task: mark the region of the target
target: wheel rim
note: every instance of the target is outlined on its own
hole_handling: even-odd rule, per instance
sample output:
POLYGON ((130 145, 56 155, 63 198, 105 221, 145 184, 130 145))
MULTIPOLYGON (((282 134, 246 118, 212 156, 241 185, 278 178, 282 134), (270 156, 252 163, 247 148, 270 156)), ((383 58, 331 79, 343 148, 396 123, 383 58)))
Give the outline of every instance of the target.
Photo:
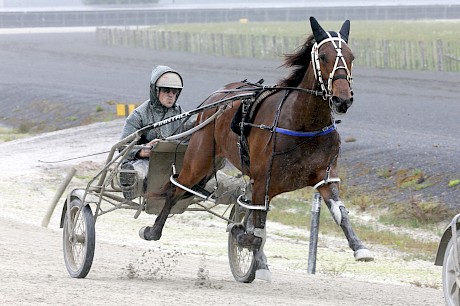
POLYGON ((247 248, 242 247, 238 245, 236 239, 232 238, 232 255, 234 272, 240 277, 243 277, 251 270, 254 258, 253 251, 247 248))
MULTIPOLYGON (((443 268, 443 275, 444 277, 443 282, 443 286, 445 298, 448 305, 459 305, 460 299, 460 294, 459 281, 460 281, 457 277, 456 266, 456 260, 453 248, 457 246, 451 243, 448 253, 446 255, 447 257, 444 263, 443 268)), ((459 241, 457 237, 457 245, 459 241)))
POLYGON ((86 241, 87 229, 86 223, 84 218, 82 214, 83 210, 82 209, 78 215, 79 207, 72 207, 70 215, 71 215, 72 224, 74 224, 73 234, 68 232, 68 228, 66 228, 66 253, 68 261, 70 267, 73 271, 77 271, 81 268, 84 263, 86 257, 87 247, 86 241))
MULTIPOLYGON (((232 273, 237 281, 242 282, 251 282, 254 278, 255 273, 254 266, 255 265, 254 252, 251 248, 246 248, 239 245, 236 238, 229 232, 229 257, 230 265, 232 273)), ((246 212, 239 207, 237 212, 232 211, 232 215, 236 214, 232 220, 236 223, 245 222, 246 212)), ((234 210, 238 209, 235 206, 233 209, 234 210)))

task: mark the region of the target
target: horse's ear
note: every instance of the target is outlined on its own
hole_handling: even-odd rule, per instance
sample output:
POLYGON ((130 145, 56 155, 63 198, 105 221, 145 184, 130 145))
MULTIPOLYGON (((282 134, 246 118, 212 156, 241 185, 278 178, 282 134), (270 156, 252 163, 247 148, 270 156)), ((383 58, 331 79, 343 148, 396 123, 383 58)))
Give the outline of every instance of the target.
POLYGON ((348 43, 349 34, 350 28, 350 21, 348 20, 346 20, 343 24, 339 32, 342 38, 348 43))
POLYGON ((328 37, 325 30, 321 27, 317 20, 313 17, 310 17, 310 21, 312 32, 313 30, 313 35, 314 37, 316 42, 318 43, 327 38, 328 37))

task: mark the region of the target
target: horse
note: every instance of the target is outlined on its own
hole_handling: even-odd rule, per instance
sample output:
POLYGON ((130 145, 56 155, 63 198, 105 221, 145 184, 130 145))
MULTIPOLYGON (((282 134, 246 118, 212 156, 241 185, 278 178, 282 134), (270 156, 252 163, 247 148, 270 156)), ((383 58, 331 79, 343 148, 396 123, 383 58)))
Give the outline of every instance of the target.
MULTIPOLYGON (((277 195, 312 185, 320 194, 329 209, 336 224, 341 227, 357 261, 373 261, 371 253, 364 245, 353 230, 345 207, 339 196, 339 180, 337 176, 337 163, 341 141, 336 126, 335 115, 345 114, 353 103, 352 78, 352 63, 354 56, 348 44, 350 21, 346 19, 339 32, 325 31, 314 17, 310 17, 311 34, 301 46, 293 53, 285 55, 284 66, 291 69, 290 74, 273 87, 265 87, 260 84, 243 81, 228 84, 205 100, 205 105, 246 92, 250 94, 256 92, 257 105, 253 105, 251 111, 243 114, 253 113, 250 121, 237 123, 242 127, 239 135, 230 128, 234 119, 246 104, 243 98, 224 105, 222 112, 212 123, 193 133, 188 145, 181 170, 177 177, 177 183, 190 188, 211 175, 215 169, 216 158, 224 158, 250 178, 251 199, 241 198, 241 203, 250 210, 250 219, 247 225, 236 224, 229 230, 240 246, 253 248, 258 272, 269 272, 263 249, 265 238, 265 226, 270 200, 277 195)), ((143 227, 139 234, 145 240, 159 240, 167 218, 172 208, 187 192, 168 182, 160 194, 165 197, 165 205, 152 226, 143 227)), ((214 108, 198 114, 197 125, 216 113, 214 108)))

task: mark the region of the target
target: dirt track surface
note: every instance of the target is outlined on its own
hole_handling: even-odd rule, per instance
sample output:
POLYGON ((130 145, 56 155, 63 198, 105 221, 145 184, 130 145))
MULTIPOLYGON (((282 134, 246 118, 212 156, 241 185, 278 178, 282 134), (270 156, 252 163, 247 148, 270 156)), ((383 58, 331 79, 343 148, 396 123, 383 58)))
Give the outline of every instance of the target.
POLYGON ((229 273, 226 262, 220 258, 212 258, 196 255, 176 255, 160 250, 149 250, 107 242, 98 241, 96 262, 90 275, 85 279, 73 279, 67 276, 61 257, 60 233, 53 230, 31 226, 25 226, 9 220, 1 219, 2 245, 0 249, 2 276, 2 285, 0 289, 3 305, 182 305, 253 305, 259 303, 266 305, 424 305, 443 305, 440 290, 418 288, 361 281, 352 281, 347 278, 315 275, 283 270, 273 270, 273 283, 256 281, 251 284, 243 284, 235 282, 229 273), (144 264, 138 277, 129 278, 120 267, 127 268, 129 264, 138 265, 140 261, 144 264), (150 269, 160 269, 159 273, 144 272, 150 269), (160 265, 171 265, 166 268, 160 265))
MULTIPOLYGON (((225 224, 210 217, 184 214, 168 220, 162 241, 154 243, 141 241, 137 236, 138 229, 153 222, 152 216, 142 216, 134 221, 131 212, 116 212, 102 218, 96 225, 96 254, 92 270, 85 280, 69 279, 62 258, 61 231, 58 227, 62 200, 53 215, 48 229, 39 227, 56 189, 68 168, 76 166, 80 176, 71 184, 80 187, 97 171, 104 159, 104 155, 58 164, 43 164, 37 160, 56 160, 105 151, 118 139, 122 123, 122 119, 40 135, 29 139, 0 144, 1 193, 0 212, 0 269, 3 273, 0 289, 1 301, 7 304, 173 304, 252 304, 260 302, 270 305, 443 305, 442 290, 415 286, 419 284, 435 287, 440 285, 440 269, 429 262, 413 261, 382 247, 370 246, 376 255, 376 263, 356 264, 343 238, 320 237, 318 273, 312 276, 305 273, 308 248, 307 239, 301 241, 288 238, 292 229, 270 224, 266 250, 272 273, 272 283, 256 281, 252 285, 235 283, 227 264, 225 224)), ((0 35, 0 116, 2 124, 19 125, 20 119, 70 127, 80 122, 65 118, 84 116, 106 101, 139 102, 146 98, 150 71, 153 65, 167 64, 183 72, 186 86, 181 98, 185 107, 190 110, 213 91, 227 83, 247 78, 256 81, 262 77, 271 85, 286 74, 277 61, 234 60, 194 55, 154 52, 150 50, 106 47, 96 43, 92 32, 77 33, 0 35)), ((458 74, 395 72, 360 69, 355 69, 355 105, 343 119, 340 130, 343 139, 354 138, 355 142, 344 142, 341 162, 351 167, 351 173, 347 175, 348 184, 385 186, 389 181, 376 176, 378 170, 390 168, 394 169, 421 168, 428 176, 437 178, 441 183, 421 191, 452 203, 459 198, 459 188, 446 188, 447 181, 459 177, 458 157, 459 147, 456 132, 460 104, 456 103, 460 78, 458 74)), ((397 195, 408 198, 408 191, 400 190, 397 195)))

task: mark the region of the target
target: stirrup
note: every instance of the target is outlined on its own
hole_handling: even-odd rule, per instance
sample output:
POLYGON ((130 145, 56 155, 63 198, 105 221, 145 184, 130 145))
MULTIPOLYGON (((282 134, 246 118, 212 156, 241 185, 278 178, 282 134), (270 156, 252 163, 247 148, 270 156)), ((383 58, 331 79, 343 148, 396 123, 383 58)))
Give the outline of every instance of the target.
POLYGON ((216 199, 212 197, 213 193, 209 193, 211 194, 207 196, 194 190, 183 185, 176 181, 176 177, 173 173, 170 178, 170 182, 174 185, 194 195, 207 201, 210 201, 216 203, 216 199))
POLYGON ((253 210, 261 210, 266 211, 270 210, 268 208, 267 202, 263 205, 253 205, 249 200, 245 199, 244 195, 242 193, 237 199, 237 203, 241 206, 248 209, 253 210))

